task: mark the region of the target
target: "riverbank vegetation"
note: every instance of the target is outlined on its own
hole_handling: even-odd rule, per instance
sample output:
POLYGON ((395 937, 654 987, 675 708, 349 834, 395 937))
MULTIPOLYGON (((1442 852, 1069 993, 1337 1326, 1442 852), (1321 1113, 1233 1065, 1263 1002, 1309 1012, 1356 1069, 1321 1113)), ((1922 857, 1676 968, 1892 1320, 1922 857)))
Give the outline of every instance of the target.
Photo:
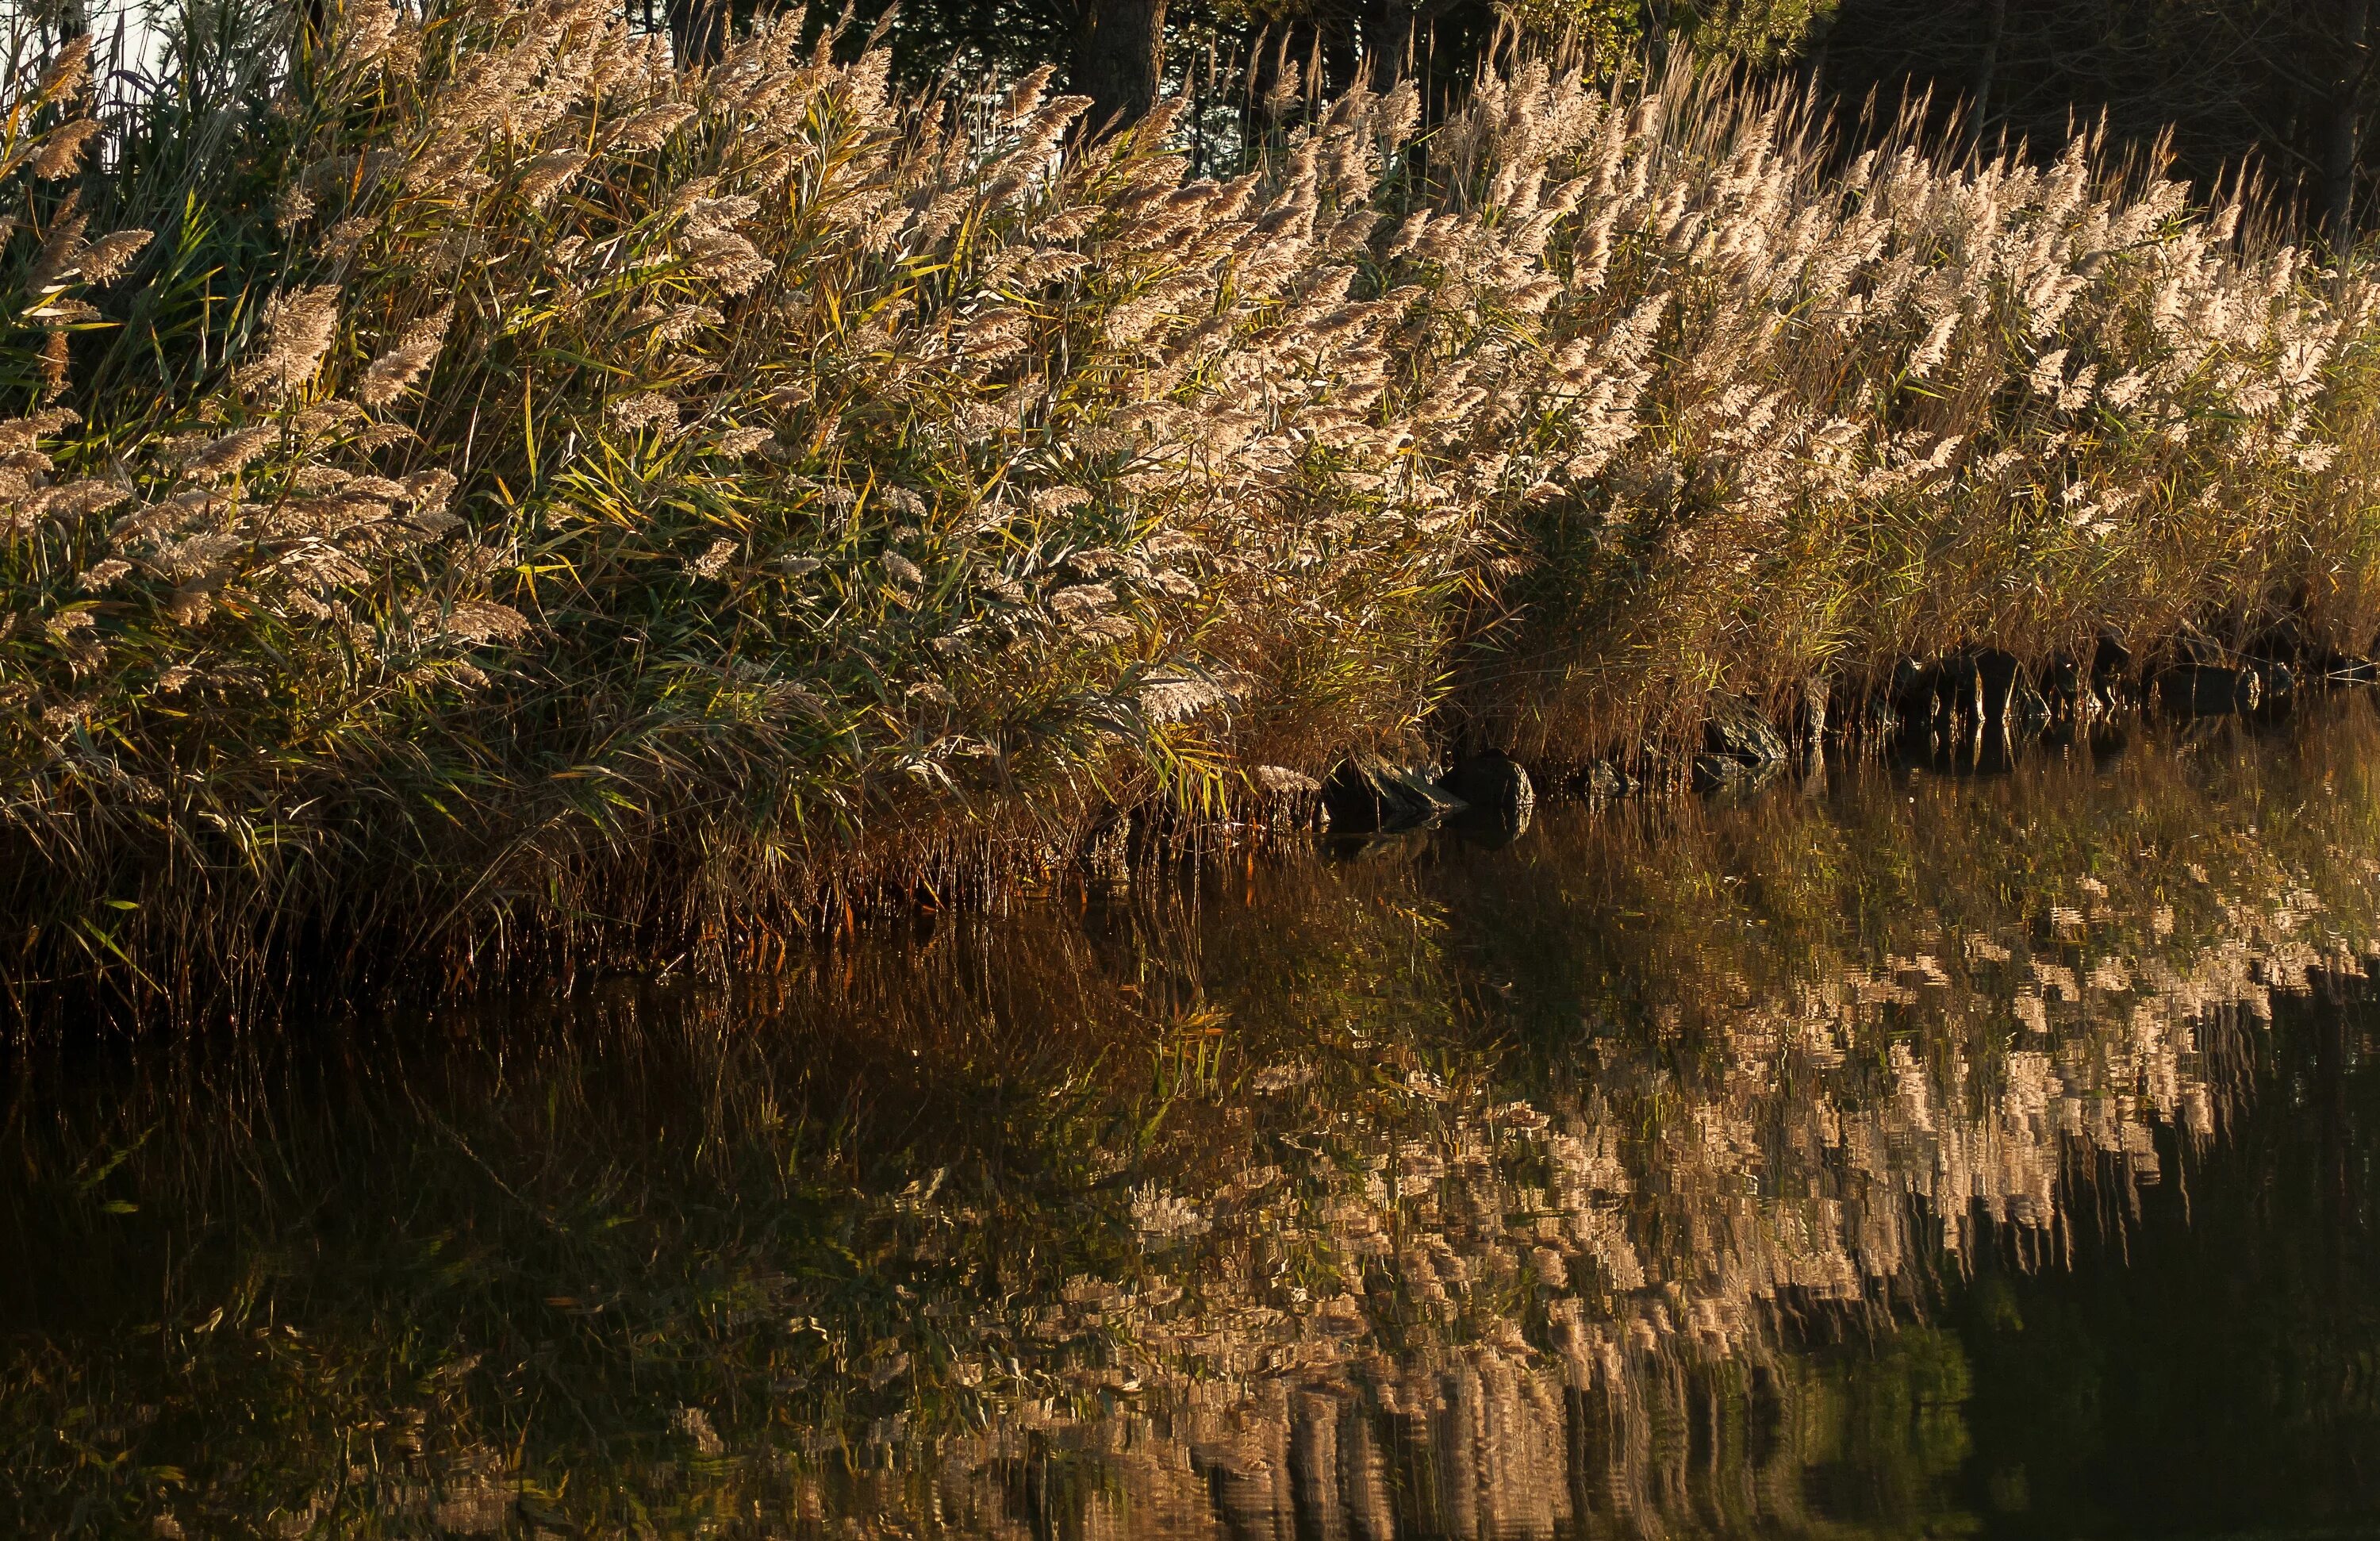
POLYGON ((1990 652, 2042 678, 2104 654, 2362 659, 2380 626, 2372 282, 2356 261, 2316 262, 2249 191, 2204 200, 2090 137, 1980 156, 1920 122, 1850 144, 1799 94, 1693 68, 1600 84, 1555 52, 1510 55, 1424 132, 1417 91, 1385 79, 1324 100, 1284 61, 1229 165, 1189 164, 1173 103, 1104 136, 1042 68, 996 91, 896 89, 873 39, 760 19, 695 68, 593 4, 466 0, 415 12, 224 10, 173 33, 151 91, 97 90, 82 43, 12 58, 0 166, 0 908, 13 995, 92 977, 156 1001, 274 993, 294 975, 461 977, 497 962, 722 965, 884 895, 938 903, 1050 870, 1131 809, 1164 819, 1260 810, 1354 751, 1493 746, 1543 768, 1644 761, 1742 703, 1783 718, 1823 680, 1842 721, 1917 662, 1990 652))

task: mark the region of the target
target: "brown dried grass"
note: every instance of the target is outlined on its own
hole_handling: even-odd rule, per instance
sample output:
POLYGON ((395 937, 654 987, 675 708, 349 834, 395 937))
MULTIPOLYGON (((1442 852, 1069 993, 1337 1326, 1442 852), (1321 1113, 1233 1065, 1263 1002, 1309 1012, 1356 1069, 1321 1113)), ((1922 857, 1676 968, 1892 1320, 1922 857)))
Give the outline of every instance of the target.
POLYGON ((1360 91, 1275 129, 1235 178, 1190 180, 1163 111, 1119 139, 1069 138, 1083 105, 1034 76, 1000 96, 896 94, 880 52, 766 24, 710 69, 682 70, 593 4, 463 0, 413 18, 358 6, 321 46, 270 11, 232 43, 249 63, 181 114, 91 104, 75 55, 12 63, 0 190, 13 203, 0 381, 26 407, 0 431, 0 900, 23 985, 95 977, 185 1003, 216 980, 264 998, 301 972, 471 972, 499 959, 725 963, 869 897, 985 887, 1062 862, 1111 807, 1212 813, 1253 796, 1267 767, 1317 772, 1347 748, 1484 735, 1528 758, 1574 760, 1690 734, 1716 694, 1780 701, 1812 673, 1873 684, 1904 656, 1993 646, 2038 661, 2113 630, 2143 648, 2185 634, 2362 653, 2376 625, 2368 275, 2317 270, 2235 200, 2209 215, 2082 140, 2049 165, 1949 163, 1904 139, 1841 171, 1806 107, 1704 79, 1603 90, 1542 61, 1518 61, 1420 142, 1409 90, 1360 91))

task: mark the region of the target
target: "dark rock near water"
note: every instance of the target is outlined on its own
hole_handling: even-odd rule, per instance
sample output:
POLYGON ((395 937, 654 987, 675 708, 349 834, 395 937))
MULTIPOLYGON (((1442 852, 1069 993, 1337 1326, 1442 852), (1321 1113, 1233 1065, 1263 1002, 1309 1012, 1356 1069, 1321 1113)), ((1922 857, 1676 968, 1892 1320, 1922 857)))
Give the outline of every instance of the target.
POLYGON ((2090 698, 2090 687, 2080 664, 2071 659, 2054 663, 2041 681, 2014 655, 1996 649, 1961 654, 1929 664, 1907 658, 1897 666, 1889 686, 1895 725, 1921 733, 1989 733, 2027 738, 2046 729, 2057 717, 2056 701, 2076 709, 2090 698))
POLYGON ((2028 672, 2011 654, 1985 653, 1976 661, 1986 726, 2014 736, 2030 737, 2047 728, 2055 716, 2049 702, 2028 672))
POLYGON ((1780 733, 1747 702, 1730 701, 1717 704, 1705 724, 1703 756, 1734 760, 1748 766, 1781 762, 1788 756, 1788 746, 1780 733))
POLYGON ((1464 807, 1463 801, 1437 786, 1427 771, 1397 765, 1378 755, 1359 755, 1342 763, 1324 783, 1320 796, 1334 831, 1352 833, 1387 832, 1425 827, 1464 807))
POLYGON ((2140 682, 2136 661, 2131 650, 2117 637, 2102 634, 2084 662, 2079 661, 2076 666, 2081 685, 2071 704, 2077 717, 2095 718, 2110 713, 2133 695, 2140 682))
POLYGON ((1779 760, 1750 761, 1725 756, 1704 754, 1695 756, 1692 764, 1690 781, 1694 790, 1706 793, 1745 790, 1767 782, 1780 771, 1783 762, 1779 760))
POLYGON ((1823 746, 1828 732, 1832 685, 1824 675, 1814 675, 1804 680, 1802 692, 1803 730, 1802 747, 1805 759, 1816 759, 1823 757, 1823 746))
POLYGON ((1892 719, 1895 726, 1910 722, 1923 722, 1932 716, 1934 693, 1933 670, 1917 659, 1905 657, 1896 663, 1885 691, 1886 714, 1892 719))
POLYGON ((2055 720, 2056 713, 2045 695, 2028 680, 2020 679, 2006 705, 2006 725, 2011 734, 2032 736, 2046 731, 2055 720))
POLYGON ((1716 703, 1705 725, 1702 751, 1691 762, 1691 782, 1698 790, 1710 791, 1764 778, 1784 763, 1789 753, 1789 746, 1779 730, 1746 701, 1728 700, 1716 703))
POLYGON ((1468 805, 1471 814, 1493 817, 1525 827, 1534 808, 1535 791, 1528 774, 1521 765, 1500 751, 1490 750, 1462 758, 1438 783, 1440 790, 1468 805))
POLYGON ((2185 662, 2167 669, 2156 675, 2154 687, 2156 703, 2165 710, 2185 716, 2204 717, 2250 713, 2257 710, 2264 697, 2263 678, 2252 669, 2185 662))
POLYGON ((1443 825, 1466 843, 1488 849, 1500 849, 1512 843, 1527 831, 1531 822, 1531 811, 1525 807, 1514 815, 1473 807, 1464 808, 1449 817, 1443 825))
POLYGON ((2030 673, 2012 654, 1988 650, 1976 656, 1975 666, 1983 705, 1983 719, 1986 725, 2018 736, 2033 736, 2046 728, 2055 717, 2051 705, 2030 673))
POLYGON ((1108 813, 1089 831, 1076 857, 1086 875, 1094 882, 1119 888, 1129 885, 1132 875, 1132 819, 1121 811, 1108 813))
POLYGON ((1597 760, 1572 773, 1564 783, 1571 795, 1587 801, 1602 801, 1627 795, 1635 788, 1632 780, 1609 761, 1597 760))
POLYGON ((1986 725, 1998 727, 2009 723, 2010 703, 2021 687, 2030 687, 2023 668, 2013 655, 1995 649, 1976 653, 1967 664, 1973 672, 1981 719, 1986 725))
POLYGON ((1960 657, 1931 663, 1906 658, 1896 667, 1891 697, 1900 718, 1912 729, 1948 732, 1956 722, 1978 722, 1985 714, 1983 678, 1972 657, 1960 657))
POLYGON ((2040 687, 2053 713, 2068 714, 2079 719, 2088 719, 2101 714, 2107 703, 2099 693, 2091 672, 2074 657, 2061 657, 2053 661, 2041 673, 2040 687))

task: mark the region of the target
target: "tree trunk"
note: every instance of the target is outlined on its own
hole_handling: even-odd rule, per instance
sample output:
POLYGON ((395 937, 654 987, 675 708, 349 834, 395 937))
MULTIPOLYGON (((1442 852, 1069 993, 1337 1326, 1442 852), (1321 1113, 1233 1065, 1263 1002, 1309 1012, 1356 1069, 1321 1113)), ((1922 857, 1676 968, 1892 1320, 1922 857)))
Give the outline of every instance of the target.
POLYGON ((1990 111, 1990 102, 2007 23, 2008 0, 1985 0, 1986 31, 1984 50, 1977 75, 1974 97, 1972 140, 1976 153, 1980 156, 1990 111))
POLYGON ((2327 115, 2324 190, 2327 229, 2335 249, 2342 253, 2352 247, 2356 234, 2355 196, 2362 145, 2363 94, 2370 46, 2371 0, 2338 0, 2339 32, 2335 41, 2336 73, 2327 115))
POLYGON ((1358 20, 1353 17, 1342 17, 1318 24, 1318 55, 1322 75, 1318 93, 1325 100, 1336 99, 1355 83, 1363 66, 1358 20))
POLYGON ((1093 133, 1124 127, 1143 117, 1154 105, 1159 91, 1162 60, 1165 0, 1096 0, 1087 7, 1075 39, 1072 88, 1093 101, 1085 124, 1093 133))
POLYGON ((91 34, 91 29, 82 0, 45 0, 19 9, 17 14, 30 17, 37 28, 47 30, 55 42, 62 43, 67 40, 91 34))
POLYGON ((1358 12, 1364 59, 1373 89, 1384 89, 1391 82, 1403 79, 1414 67, 1415 7, 1406 0, 1365 0, 1358 12))
POLYGON ((723 51, 731 11, 730 0, 664 0, 664 11, 675 61, 683 67, 714 62, 723 51))

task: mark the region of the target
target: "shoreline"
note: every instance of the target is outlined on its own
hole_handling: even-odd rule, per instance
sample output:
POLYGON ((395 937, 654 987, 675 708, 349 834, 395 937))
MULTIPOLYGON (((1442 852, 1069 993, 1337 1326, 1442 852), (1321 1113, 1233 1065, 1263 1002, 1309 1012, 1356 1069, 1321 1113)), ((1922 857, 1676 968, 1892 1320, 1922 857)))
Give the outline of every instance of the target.
MULTIPOLYGON (((1044 69, 1003 91, 895 91, 882 50, 820 54, 764 19, 708 68, 685 69, 597 8, 460 0, 423 18, 359 6, 329 48, 227 55, 237 108, 170 95, 140 114, 90 88, 87 39, 13 83, 0 176, 0 376, 21 386, 0 428, 0 970, 8 993, 74 988, 130 1013, 267 1012, 292 989, 622 966, 716 970, 879 905, 967 903, 1084 857, 1112 867, 1118 830, 1223 819, 1433 757, 1488 807, 1519 798, 1512 764, 1587 778, 1578 790, 1734 782, 1821 735, 1880 735, 1874 701, 1956 734, 2098 710, 2107 681, 2194 710, 2256 710, 2279 674, 2367 669, 2380 613, 2380 273, 2309 251, 2246 191, 2209 206, 2093 137, 1980 159, 1909 116, 1851 144, 1803 98, 1711 69, 1606 82, 1552 59, 1516 55, 1426 126, 1410 80, 1282 106, 1226 166, 1184 154, 1176 102, 1101 138, 1044 69)), ((1377 822, 1430 785, 1360 788, 1377 822)))
POLYGON ((1951 696, 1949 683, 1976 677, 1954 667, 1929 671, 1901 703, 1937 702, 1935 717, 1896 710, 1888 698, 1828 715, 1815 747, 1803 723, 1768 724, 1766 755, 1740 749, 1745 734, 1714 734, 1695 755, 1647 753, 1627 772, 1605 759, 1582 767, 1524 767, 1495 752, 1433 763, 1373 756, 1340 764, 1330 778, 1202 817, 1160 802, 1099 811, 1066 830, 1019 829, 953 839, 929 867, 857 863, 846 871, 873 871, 874 886, 843 888, 808 911, 722 913, 731 929, 662 939, 651 925, 606 929, 580 913, 574 928, 528 934, 509 955, 439 957, 440 977, 389 968, 398 953, 349 944, 345 956, 281 954, 274 970, 237 978, 185 968, 185 997, 170 1000, 133 963, 45 985, 0 969, 20 1035, 72 1020, 128 1031, 223 1023, 270 1025, 310 1010, 429 1008, 547 988, 569 993, 598 980, 687 977, 711 983, 779 970, 809 949, 948 913, 993 916, 1014 903, 1072 902, 1160 880, 1182 862, 1226 848, 1332 847, 1451 831, 1493 848, 1525 837, 1535 816, 1554 807, 1666 809, 1765 794, 1789 782, 1804 790, 1876 769, 1921 768, 1955 774, 2004 774, 2039 752, 2124 743, 2139 728, 2211 723, 2277 724, 2303 711, 2330 712, 2363 697, 2362 672, 2299 673, 2271 660, 2231 667, 2199 663, 2102 676, 2084 697, 2050 696, 2044 715, 2011 719, 2007 703, 2022 701, 2022 673, 1998 710, 1969 689, 1951 696), (2286 688, 2253 698, 2228 680, 2249 670, 2287 677, 2286 688), (1485 763, 1488 795, 1466 801, 1447 789, 1485 763), (2226 689, 2201 686, 2199 675, 2225 669, 2226 689))

